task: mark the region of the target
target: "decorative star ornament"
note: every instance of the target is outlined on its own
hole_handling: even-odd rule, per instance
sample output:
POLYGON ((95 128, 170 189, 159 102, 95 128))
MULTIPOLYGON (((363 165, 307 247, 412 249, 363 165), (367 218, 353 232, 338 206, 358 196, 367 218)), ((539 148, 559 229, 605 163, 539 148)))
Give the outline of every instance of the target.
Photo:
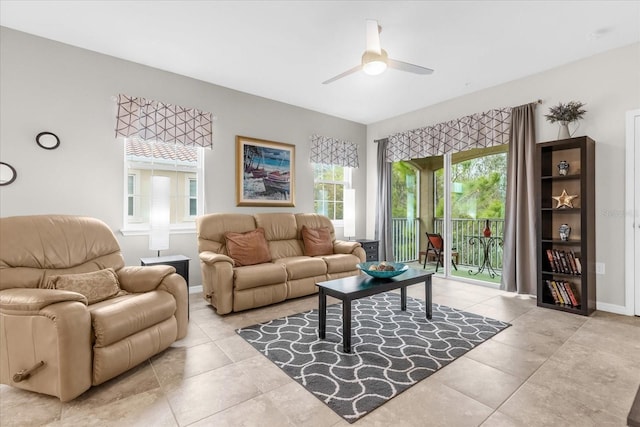
POLYGON ((577 195, 568 195, 568 194, 564 188, 560 196, 552 196, 553 199, 557 201, 558 204, 557 204, 556 208, 565 208, 563 207, 573 208, 573 204, 572 203, 573 199, 577 198, 579 196, 577 195))

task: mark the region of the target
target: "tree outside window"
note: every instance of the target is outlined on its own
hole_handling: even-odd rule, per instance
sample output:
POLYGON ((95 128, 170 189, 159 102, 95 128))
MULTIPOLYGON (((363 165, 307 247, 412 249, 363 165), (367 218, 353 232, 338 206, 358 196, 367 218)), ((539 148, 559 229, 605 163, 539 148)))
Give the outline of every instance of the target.
POLYGON ((314 170, 314 209, 315 213, 325 215, 335 222, 342 222, 344 218, 343 213, 343 197, 345 188, 351 188, 351 168, 342 166, 321 164, 313 164, 314 170))

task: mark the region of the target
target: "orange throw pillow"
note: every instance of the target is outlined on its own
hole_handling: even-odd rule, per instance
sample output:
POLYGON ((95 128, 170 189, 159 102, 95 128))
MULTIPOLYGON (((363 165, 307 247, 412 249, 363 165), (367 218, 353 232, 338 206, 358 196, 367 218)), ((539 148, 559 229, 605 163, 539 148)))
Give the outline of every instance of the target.
POLYGON ((229 256, 233 259, 237 266, 245 266, 271 262, 271 256, 268 244, 265 238, 265 233, 263 228, 258 228, 255 230, 244 233, 229 232, 225 233, 226 248, 229 256))
POLYGON ((301 230, 304 246, 304 255, 311 256, 328 255, 333 254, 333 245, 329 228, 328 227, 314 228, 310 228, 303 226, 301 230))

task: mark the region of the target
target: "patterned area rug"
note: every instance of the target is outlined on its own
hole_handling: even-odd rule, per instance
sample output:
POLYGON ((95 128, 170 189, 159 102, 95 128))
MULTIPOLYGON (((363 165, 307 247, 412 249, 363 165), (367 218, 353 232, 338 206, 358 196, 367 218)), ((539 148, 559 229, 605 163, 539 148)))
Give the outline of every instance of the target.
POLYGON ((352 305, 352 353, 343 353, 342 348, 342 305, 338 304, 328 306, 326 340, 318 340, 318 312, 314 310, 236 330, 238 334, 347 421, 353 423, 358 419, 493 336, 510 325, 507 323, 433 303, 433 319, 426 319, 424 301, 407 297, 407 312, 400 311, 400 295, 390 292, 354 301, 352 305))

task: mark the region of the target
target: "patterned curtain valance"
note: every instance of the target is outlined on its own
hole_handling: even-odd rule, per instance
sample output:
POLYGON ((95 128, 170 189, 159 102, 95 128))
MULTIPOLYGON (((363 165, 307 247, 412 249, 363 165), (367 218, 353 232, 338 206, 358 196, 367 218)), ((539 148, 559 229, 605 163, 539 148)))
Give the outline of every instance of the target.
POLYGON ((199 146, 212 149, 212 113, 159 102, 120 94, 118 98, 118 110, 116 128, 116 137, 135 137, 145 141, 152 140, 168 143, 177 143, 189 146, 199 146))
POLYGON ((316 163, 334 165, 357 168, 359 167, 357 144, 349 141, 340 140, 329 137, 314 135, 311 138, 310 163, 316 163))
POLYGON ((454 120, 394 134, 389 136, 386 153, 387 161, 390 162, 435 156, 463 151, 475 148, 482 148, 500 145, 508 143, 511 123, 511 106, 500 109, 495 109, 484 112, 462 117, 454 120))

